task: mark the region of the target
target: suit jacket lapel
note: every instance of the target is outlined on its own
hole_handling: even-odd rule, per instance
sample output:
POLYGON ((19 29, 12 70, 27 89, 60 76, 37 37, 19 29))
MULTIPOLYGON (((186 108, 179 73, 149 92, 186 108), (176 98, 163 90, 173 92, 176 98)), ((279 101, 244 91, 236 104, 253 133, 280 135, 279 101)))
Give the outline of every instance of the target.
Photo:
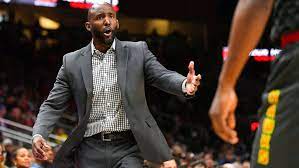
POLYGON ((117 72, 118 82, 120 86, 122 96, 126 95, 125 94, 126 83, 127 71, 127 67, 128 55, 127 46, 125 46, 122 42, 117 39, 115 39, 116 45, 116 50, 117 72))
POLYGON ((89 44, 82 50, 80 59, 79 61, 84 84, 86 89, 87 95, 86 106, 85 115, 83 119, 83 125, 86 125, 87 122, 90 114, 90 112, 92 101, 93 82, 92 69, 92 65, 91 44, 89 44))
POLYGON ((81 71, 83 79, 84 84, 87 92, 88 96, 92 94, 92 61, 91 56, 92 58, 91 51, 91 45, 89 44, 82 50, 81 55, 79 62, 81 67, 81 71))

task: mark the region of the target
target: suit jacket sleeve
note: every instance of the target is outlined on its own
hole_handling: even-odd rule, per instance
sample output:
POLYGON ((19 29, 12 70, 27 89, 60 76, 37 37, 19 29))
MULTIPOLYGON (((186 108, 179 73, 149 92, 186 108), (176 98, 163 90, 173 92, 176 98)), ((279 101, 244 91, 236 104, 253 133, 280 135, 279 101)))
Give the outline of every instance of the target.
POLYGON ((49 94, 48 98, 44 101, 40 108, 38 116, 33 128, 33 135, 38 134, 42 135, 46 139, 50 133, 58 120, 66 109, 68 107, 67 102, 69 99, 71 94, 69 84, 67 79, 65 63, 65 55, 63 59, 63 64, 60 69, 56 78, 56 80, 52 89, 49 94))
POLYGON ((146 83, 156 87, 168 93, 176 95, 183 95, 182 87, 183 81, 187 78, 176 72, 168 70, 162 65, 158 62, 156 58, 148 48, 147 44, 144 42, 142 42, 143 51, 145 59, 144 63, 144 67, 145 79, 146 83))

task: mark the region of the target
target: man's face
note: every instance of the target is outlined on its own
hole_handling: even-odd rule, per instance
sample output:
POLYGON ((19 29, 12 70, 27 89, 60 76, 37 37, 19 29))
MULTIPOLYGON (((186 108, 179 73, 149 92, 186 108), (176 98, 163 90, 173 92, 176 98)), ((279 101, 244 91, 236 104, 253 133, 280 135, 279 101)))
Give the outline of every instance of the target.
POLYGON ((107 45, 111 45, 112 44, 115 37, 116 30, 119 28, 119 24, 117 19, 116 18, 116 14, 112 7, 110 5, 106 4, 100 4, 102 5, 95 6, 90 9, 89 13, 88 22, 86 22, 86 29, 91 32, 94 39, 99 41, 102 42, 107 45))

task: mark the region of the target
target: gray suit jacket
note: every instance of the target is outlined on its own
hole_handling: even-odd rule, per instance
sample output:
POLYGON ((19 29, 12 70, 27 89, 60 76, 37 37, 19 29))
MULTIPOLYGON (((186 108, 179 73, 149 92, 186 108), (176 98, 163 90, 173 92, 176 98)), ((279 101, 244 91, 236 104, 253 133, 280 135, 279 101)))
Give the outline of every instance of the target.
MULTIPOLYGON (((116 39, 116 47, 118 80, 126 114, 128 118, 132 131, 143 156, 147 160, 159 163, 168 160, 172 158, 169 148, 163 135, 158 127, 156 122, 150 112, 147 105, 144 88, 145 83, 156 87, 166 92, 177 95, 183 95, 182 90, 182 84, 185 79, 185 77, 175 72, 167 70, 157 61, 155 56, 149 51, 145 42, 130 42, 120 41, 116 39)), ((33 135, 40 134, 46 139, 60 116, 67 107, 67 101, 73 96, 77 107, 77 113, 79 120, 78 124, 69 137, 65 142, 59 151, 54 162, 56 167, 74 167, 74 152, 82 140, 85 132, 91 109, 92 95, 92 91, 93 87, 92 83, 91 44, 79 50, 66 54, 63 58, 63 64, 58 73, 55 84, 48 97, 42 105, 33 129, 33 135)))

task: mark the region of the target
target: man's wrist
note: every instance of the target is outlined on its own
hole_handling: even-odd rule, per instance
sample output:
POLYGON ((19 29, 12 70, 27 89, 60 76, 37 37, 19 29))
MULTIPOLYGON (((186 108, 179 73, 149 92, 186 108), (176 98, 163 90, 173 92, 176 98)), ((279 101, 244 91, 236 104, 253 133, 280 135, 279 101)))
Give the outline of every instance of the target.
POLYGON ((225 81, 221 80, 219 80, 217 90, 229 90, 234 89, 235 86, 233 86, 235 85, 230 82, 225 81))
POLYGON ((32 140, 33 142, 34 138, 39 137, 43 138, 43 136, 39 134, 36 134, 32 136, 32 140))

